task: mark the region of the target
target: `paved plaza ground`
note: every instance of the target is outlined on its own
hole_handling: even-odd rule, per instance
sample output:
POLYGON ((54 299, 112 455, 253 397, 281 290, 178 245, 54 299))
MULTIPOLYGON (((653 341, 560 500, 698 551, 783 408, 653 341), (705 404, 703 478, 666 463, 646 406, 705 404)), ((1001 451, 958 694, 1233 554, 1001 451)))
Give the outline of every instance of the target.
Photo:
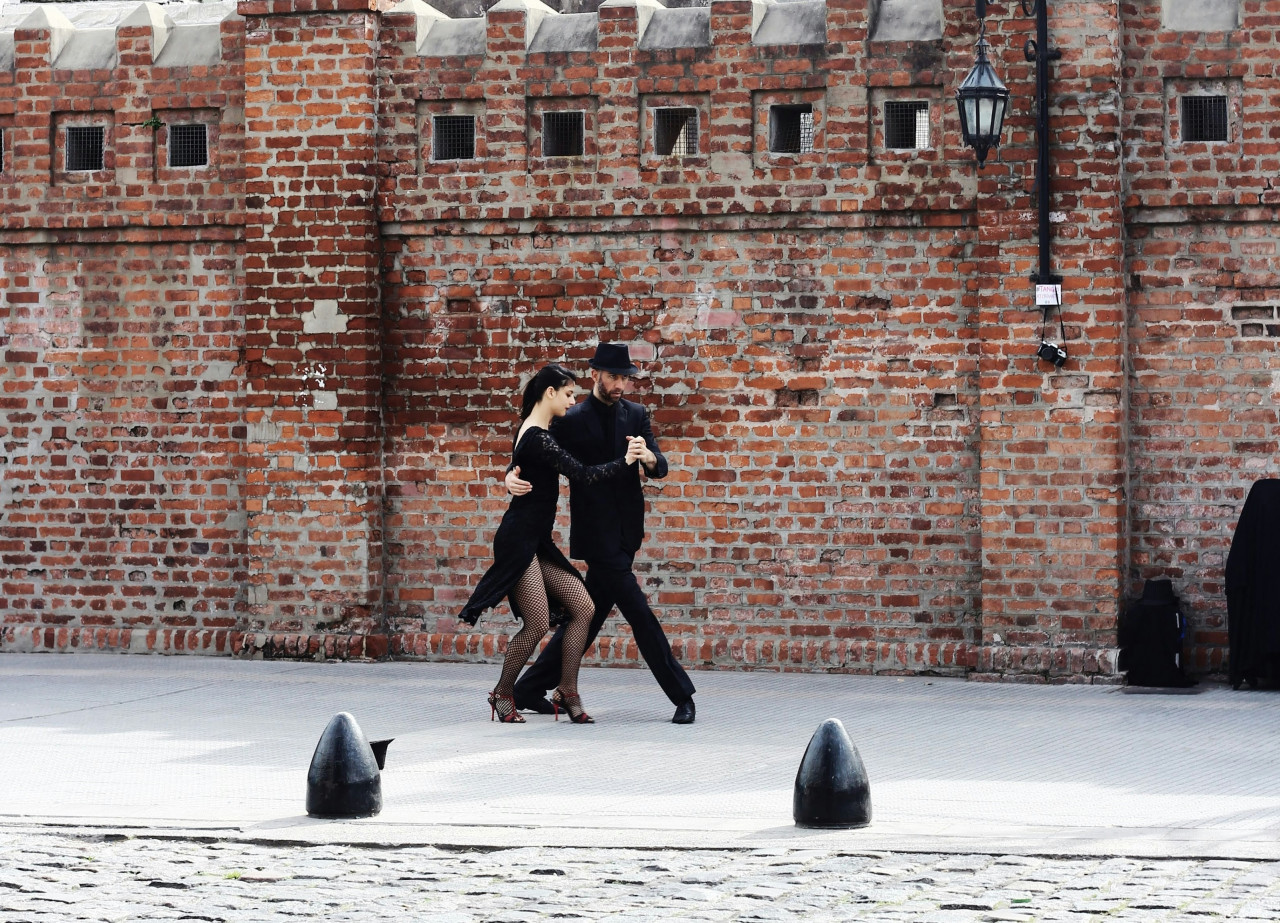
POLYGON ((687 728, 670 724, 671 708, 645 670, 586 670, 580 685, 596 726, 576 726, 535 715, 522 727, 490 723, 484 695, 498 673, 496 665, 254 662, 195 657, 0 655, 0 920, 346 920, 517 921, 549 919, 986 921, 1280 919, 1280 694, 1206 687, 1194 695, 1133 695, 1119 687, 991 685, 939 679, 760 673, 697 673, 699 720, 687 728), (319 733, 338 710, 353 713, 369 738, 394 737, 382 781, 385 807, 377 818, 331 822, 304 816, 306 770, 319 733), (860 830, 812 831, 792 825, 791 802, 796 769, 813 730, 830 716, 844 722, 871 779, 874 823, 860 830))

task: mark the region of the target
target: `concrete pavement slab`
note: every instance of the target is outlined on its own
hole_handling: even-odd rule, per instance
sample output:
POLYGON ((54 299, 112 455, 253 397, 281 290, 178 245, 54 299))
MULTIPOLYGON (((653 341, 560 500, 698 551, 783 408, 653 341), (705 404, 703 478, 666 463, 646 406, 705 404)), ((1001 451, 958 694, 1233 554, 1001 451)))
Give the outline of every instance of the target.
POLYGON ((1280 859, 1280 696, 1212 686, 1193 696, 1124 696, 1118 687, 994 685, 943 679, 759 673, 696 673, 698 722, 684 727, 670 724, 671 707, 645 670, 584 669, 580 688, 597 724, 583 727, 532 714, 520 727, 490 723, 484 697, 498 673, 496 664, 259 662, 199 657, 8 654, 0 657, 0 823, 12 826, 81 825, 256 840, 508 847, 531 845, 871 850, 1280 859), (337 711, 352 712, 370 739, 394 737, 383 778, 384 810, 377 817, 353 821, 320 820, 304 816, 306 771, 319 734, 337 711), (820 721, 839 717, 860 752, 871 782, 873 824, 851 832, 800 830, 791 821, 792 785, 805 747, 820 721))

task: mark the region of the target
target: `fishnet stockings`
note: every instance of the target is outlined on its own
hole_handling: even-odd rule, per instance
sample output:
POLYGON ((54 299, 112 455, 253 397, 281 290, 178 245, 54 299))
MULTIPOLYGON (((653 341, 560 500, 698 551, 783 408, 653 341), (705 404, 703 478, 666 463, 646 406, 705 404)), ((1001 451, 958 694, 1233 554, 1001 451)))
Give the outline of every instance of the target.
POLYGON ((579 667, 586 647, 594 606, 581 580, 572 573, 544 562, 535 557, 510 592, 509 599, 515 612, 522 618, 523 626, 508 642, 501 675, 495 691, 498 695, 512 696, 518 675, 549 628, 550 615, 548 597, 554 598, 571 616, 566 624, 563 639, 560 689, 567 693, 576 693, 579 667))

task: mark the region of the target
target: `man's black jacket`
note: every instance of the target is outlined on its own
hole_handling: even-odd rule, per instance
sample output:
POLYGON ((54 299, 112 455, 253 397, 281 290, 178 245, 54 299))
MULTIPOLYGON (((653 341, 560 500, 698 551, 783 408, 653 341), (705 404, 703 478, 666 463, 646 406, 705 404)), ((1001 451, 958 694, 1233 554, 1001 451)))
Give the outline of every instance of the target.
MULTIPOLYGON (((570 485, 570 555, 578 560, 601 561, 615 559, 621 553, 632 556, 638 551, 644 536, 643 520, 645 504, 638 464, 628 467, 624 475, 590 486, 570 485)), ((627 436, 642 436, 656 460, 651 469, 645 469, 650 478, 663 478, 667 474, 668 464, 653 435, 648 414, 641 405, 621 399, 615 405, 615 430, 612 444, 607 444, 597 406, 600 402, 592 396, 577 404, 553 423, 551 431, 558 442, 584 464, 593 465, 611 461, 625 454, 627 436)))

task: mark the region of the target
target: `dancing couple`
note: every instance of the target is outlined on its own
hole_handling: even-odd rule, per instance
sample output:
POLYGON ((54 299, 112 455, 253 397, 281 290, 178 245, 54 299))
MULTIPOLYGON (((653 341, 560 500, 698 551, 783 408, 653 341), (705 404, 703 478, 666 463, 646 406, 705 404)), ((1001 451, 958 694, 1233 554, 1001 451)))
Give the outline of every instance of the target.
POLYGON ((694 686, 677 660, 631 569, 643 536, 644 497, 639 468, 652 478, 665 477, 668 464, 659 449, 644 408, 622 397, 639 369, 632 364, 626 344, 601 343, 591 361, 592 393, 586 401, 575 403, 576 375, 557 365, 542 367, 524 389, 519 429, 505 483, 513 497, 494 537, 494 558, 459 617, 470 624, 505 597, 523 626, 509 641, 499 681, 489 697, 492 717, 507 723, 524 723, 521 709, 557 715, 562 708, 575 723, 592 723, 577 691, 580 661, 616 603, 632 628, 638 649, 676 709, 672 723, 689 724, 695 720, 694 686), (570 482, 570 555, 588 563, 585 582, 553 542, 553 532, 562 473, 570 482), (556 631, 534 664, 519 678, 531 654, 552 626, 556 631))

